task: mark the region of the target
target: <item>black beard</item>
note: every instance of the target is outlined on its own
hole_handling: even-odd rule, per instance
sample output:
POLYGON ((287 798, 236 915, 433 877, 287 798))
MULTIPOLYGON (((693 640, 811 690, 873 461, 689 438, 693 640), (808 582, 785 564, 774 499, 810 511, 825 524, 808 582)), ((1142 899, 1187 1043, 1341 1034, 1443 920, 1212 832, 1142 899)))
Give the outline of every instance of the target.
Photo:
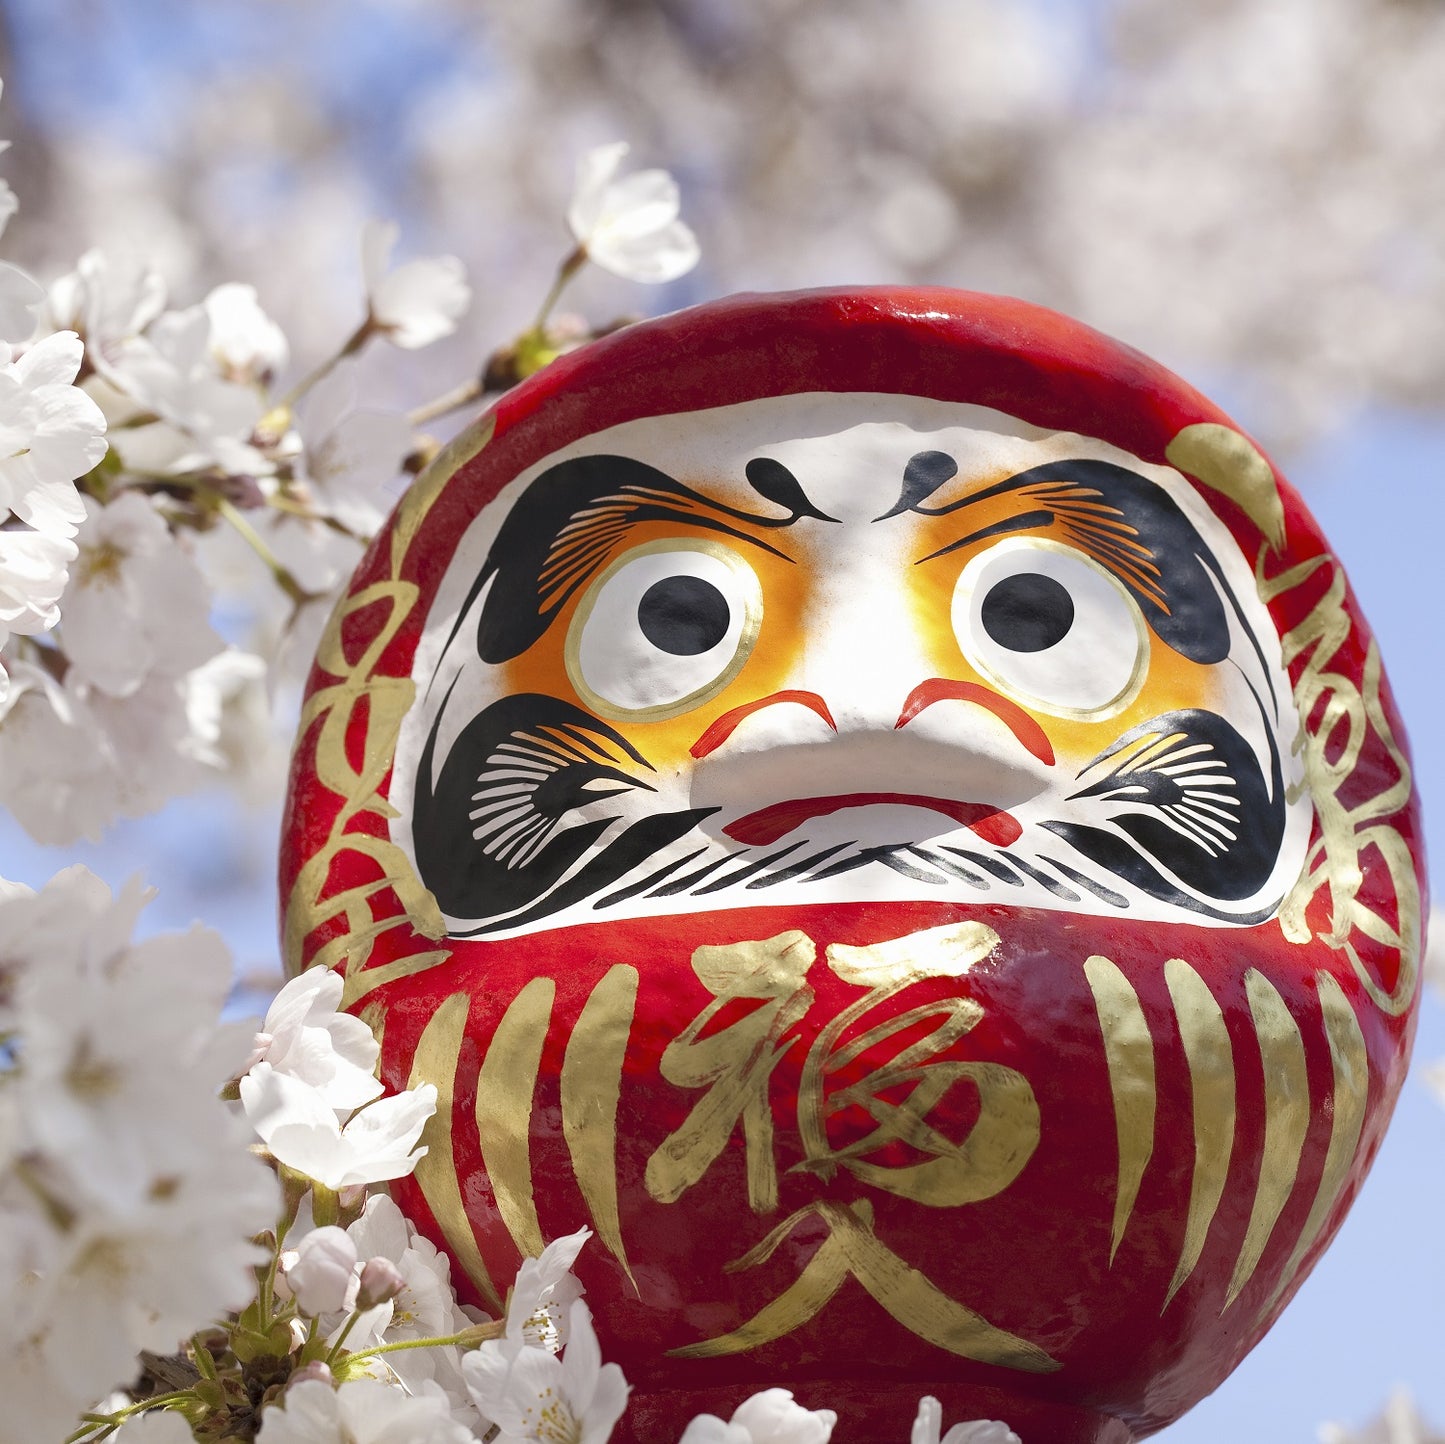
POLYGON ((598 837, 620 820, 620 814, 563 825, 567 812, 600 799, 637 790, 654 791, 635 771, 653 771, 650 763, 616 731, 567 702, 539 694, 517 694, 492 703, 469 722, 452 745, 433 787, 433 759, 444 702, 418 763, 412 835, 419 873, 446 915, 485 921, 457 936, 477 935, 504 925, 490 920, 505 916, 508 927, 546 916, 607 887, 691 830, 715 808, 657 814, 630 824, 565 883, 560 881, 598 837))
POLYGON ((1285 808, 1280 759, 1271 735, 1271 778, 1267 779, 1240 733, 1222 716, 1196 709, 1168 713, 1134 728, 1086 766, 1069 801, 1089 798, 1109 827, 1052 819, 1039 824, 1099 870, 1094 878, 1041 851, 1022 857, 1008 848, 973 849, 929 840, 865 844, 858 838, 813 850, 804 838, 770 851, 746 847, 701 861, 708 843, 644 870, 718 808, 657 812, 627 824, 622 813, 566 823, 567 813, 608 797, 655 790, 642 774, 655 770, 643 755, 615 730, 569 703, 540 694, 519 694, 495 701, 464 726, 432 784, 439 716, 428 737, 418 768, 413 836, 418 869, 445 915, 475 921, 455 936, 477 936, 538 921, 591 898, 600 912, 634 897, 706 896, 737 887, 764 893, 785 882, 803 886, 876 865, 926 885, 993 892, 1034 882, 1065 903, 1093 902, 1126 913, 1130 901, 1105 882, 1117 878, 1153 898, 1218 921, 1251 924, 1271 915, 1273 905, 1243 917, 1227 907, 1259 894, 1274 867, 1284 832, 1285 808), (567 876, 595 843, 598 849, 574 874, 567 876), (624 824, 609 843, 602 836, 617 824, 624 824))

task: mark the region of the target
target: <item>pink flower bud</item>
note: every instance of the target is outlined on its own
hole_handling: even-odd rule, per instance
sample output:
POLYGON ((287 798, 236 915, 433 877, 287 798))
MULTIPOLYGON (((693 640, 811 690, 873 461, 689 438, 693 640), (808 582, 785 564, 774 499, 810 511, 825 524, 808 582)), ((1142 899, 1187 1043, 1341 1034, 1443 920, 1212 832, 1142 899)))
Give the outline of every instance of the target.
POLYGON ((324 1361, 314 1360, 291 1373, 288 1383, 288 1387, 307 1381, 321 1382, 329 1386, 334 1383, 332 1371, 324 1361))
POLYGON ((361 1272, 356 1302, 359 1308, 370 1308, 396 1298, 402 1291, 405 1285, 405 1279, 396 1265, 384 1257, 374 1257, 366 1262, 361 1272))

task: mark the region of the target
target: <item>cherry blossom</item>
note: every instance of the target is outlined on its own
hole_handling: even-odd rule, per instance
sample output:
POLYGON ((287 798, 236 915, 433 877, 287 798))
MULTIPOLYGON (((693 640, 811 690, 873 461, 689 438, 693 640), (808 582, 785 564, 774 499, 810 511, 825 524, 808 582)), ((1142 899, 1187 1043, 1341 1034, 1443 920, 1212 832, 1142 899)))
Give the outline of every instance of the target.
POLYGON ((1321 1444, 1445 1444, 1445 1435, 1431 1428, 1421 1417, 1410 1394, 1404 1388, 1397 1388, 1390 1396, 1380 1414, 1362 1429, 1351 1430, 1337 1423, 1323 1424, 1318 1431, 1321 1444))
POLYGON ((254 386, 230 379, 223 372, 213 345, 212 318, 203 304, 178 311, 166 311, 141 333, 108 347, 106 378, 120 391, 160 419, 115 432, 114 442, 124 465, 140 472, 182 474, 215 467, 227 474, 269 478, 276 462, 252 441, 265 409, 264 398, 254 386))
POLYGON ((400 231, 396 223, 372 220, 364 227, 362 237, 363 278, 368 302, 368 325, 398 347, 409 349, 421 348, 451 333, 472 299, 462 262, 451 256, 416 259, 389 270, 390 258, 400 231))
MULTIPOLYGON (((704 1414, 693 1419, 684 1431, 679 1444, 827 1444, 837 1420, 836 1412, 828 1409, 811 1411, 796 1403, 790 1390, 772 1388, 753 1395, 737 1407, 729 1421, 725 1422, 716 1416, 704 1414)), ((927 1444, 920 1438, 916 1424, 912 1444, 927 1444)), ((950 1434, 949 1444, 959 1444, 950 1434)), ((979 1441, 979 1444, 994 1444, 994 1441, 979 1441)), ((938 1444, 936 1436, 928 1444, 938 1444)))
POLYGON ((86 519, 77 538, 79 550, 62 603, 65 650, 78 682, 88 682, 114 696, 129 696, 154 672, 173 675, 190 671, 220 653, 224 644, 209 624, 209 591, 200 570, 146 496, 127 490, 105 506, 86 499, 86 519))
POLYGON ((593 1234, 585 1228, 547 1244, 539 1257, 523 1259, 508 1300, 506 1343, 513 1348, 524 1344, 556 1352, 565 1346, 570 1306, 583 1292, 582 1285, 570 1272, 583 1246, 593 1234))
POLYGON ((322 1096, 308 1084, 278 1071, 265 1061, 255 1064, 238 1085, 246 1116, 264 1143, 281 1164, 335 1191, 409 1175, 427 1148, 416 1146, 424 1124, 436 1109, 436 1088, 430 1084, 379 1099, 354 1113, 344 1126, 322 1096))
POLYGON ((383 489, 395 484, 414 441, 411 426, 400 413, 356 408, 356 382, 348 369, 338 368, 314 387, 300 411, 297 424, 302 447, 300 468, 311 500, 322 515, 333 518, 358 536, 367 537, 375 531, 397 498, 383 489))
POLYGON ((38 895, 14 890, 0 901, 0 929, 7 941, 1 1024, 8 1061, 0 1070, 9 1138, 0 1154, 0 1266, 14 1286, 0 1320, 0 1384, 17 1437, 61 1438, 70 1432, 76 1412, 133 1372, 141 1349, 165 1352, 221 1312, 243 1306, 254 1289, 253 1266, 265 1257, 250 1240, 273 1220, 280 1201, 274 1178, 244 1151, 244 1128, 217 1099, 215 1089, 244 1044, 241 1037, 216 1021, 230 978, 230 961, 216 937, 201 931, 129 941, 147 891, 134 882, 117 896, 81 867, 59 874, 38 895), (11 1163, 23 1159, 23 1183, 11 1163))
POLYGON ((44 668, 23 660, 9 664, 11 686, 0 708, 0 801, 36 841, 60 845, 84 837, 96 840, 118 816, 142 816, 205 781, 225 759, 214 747, 215 739, 196 734, 192 727, 213 718, 215 708, 196 696, 196 686, 208 684, 209 673, 203 668, 177 678, 153 672, 128 696, 115 697, 71 675, 60 683, 44 668))
POLYGON ((311 1086, 330 1109, 350 1111, 380 1096, 383 1085, 373 1076, 380 1050, 370 1029, 359 1019, 337 1011, 345 984, 339 973, 317 965, 287 983, 270 1003, 249 1067, 264 1060, 276 1070, 311 1086))
POLYGON ((193 1444, 194 1436, 183 1415, 171 1409, 159 1408, 142 1411, 129 1417, 117 1432, 110 1436, 112 1443, 125 1444, 193 1444))
POLYGON ((288 1388, 281 1405, 270 1405, 262 1414, 258 1444, 475 1444, 469 1430, 451 1420, 444 1395, 429 1391, 410 1394, 377 1381, 364 1379, 348 1380, 335 1389, 320 1380, 304 1379, 288 1388))
MULTIPOLYGON (((67 582, 67 568, 77 555, 77 545, 69 538, 16 527, 0 531, 0 648, 11 634, 34 634, 55 626, 60 614, 59 601, 67 582)), ((0 701, 8 687, 8 675, 0 662, 0 701)))
POLYGON ((357 1294, 358 1284, 357 1272, 358 1258, 356 1246, 346 1231, 336 1225, 326 1225, 305 1233, 295 1250, 288 1250, 281 1255, 281 1267, 286 1287, 302 1312, 310 1318, 349 1309, 357 1294))
POLYGON ((146 262, 115 262, 102 251, 94 248, 80 257, 75 270, 56 281, 49 287, 47 322, 55 331, 78 331, 88 349, 90 361, 104 374, 113 356, 129 341, 138 336, 165 310, 166 289, 160 274, 146 262))
POLYGON ((618 171, 630 148, 622 141, 589 150, 578 163, 576 184, 566 219, 578 246, 598 265, 622 277, 636 281, 660 283, 678 278, 696 265, 700 252, 694 233, 679 219, 680 201, 677 183, 667 171, 659 169, 641 171, 619 178, 618 171))
POLYGON ((209 351, 223 379, 253 386, 262 385, 284 369, 289 357, 289 348, 284 331, 262 311, 254 286, 231 282, 215 287, 205 298, 203 305, 209 324, 209 351))
MULTIPOLYGON (((26 341, 35 329, 37 309, 44 303, 46 294, 43 288, 23 270, 6 262, 0 262, 0 336, 14 342, 26 341)), ((5 192, 0 192, 1 203, 5 192)))
POLYGON ((972 1421, 953 1425, 941 1438, 942 1410, 939 1401, 931 1396, 924 1396, 920 1401, 918 1412, 912 1429, 911 1444, 1021 1444, 1020 1438, 999 1421, 972 1421))
POLYGON ((93 468, 106 453, 105 420, 98 406, 74 384, 82 359, 82 342, 73 332, 60 332, 47 336, 17 356, 13 349, 0 341, 0 503, 38 531, 71 536, 86 514, 73 480, 93 468))
POLYGON ((548 1444, 563 1438, 571 1444, 603 1444, 625 1408, 629 1388, 617 1364, 602 1364, 599 1345, 586 1304, 579 1299, 570 1305, 567 1347, 559 1357, 544 1349, 525 1347, 510 1353, 500 1341, 487 1341, 462 1361, 471 1396, 482 1415, 500 1427, 499 1444, 520 1444, 520 1440, 548 1444))
MULTIPOLYGON (((449 1260, 431 1242, 420 1235, 386 1194, 375 1194, 367 1199, 362 1215, 347 1231, 359 1257, 366 1260, 355 1304, 366 1309, 347 1333, 348 1347, 358 1350, 399 1341, 455 1336, 474 1322, 458 1307, 451 1285, 449 1260), (367 1307, 362 1300, 368 1271, 394 1286, 387 1297, 367 1307)), ((471 1428, 481 1423, 462 1374, 462 1353, 457 1346, 441 1345, 377 1355, 368 1366, 375 1376, 388 1378, 413 1391, 424 1385, 439 1387, 448 1399, 453 1418, 471 1428)), ((343 1320, 337 1315, 322 1321, 332 1336, 343 1320)))

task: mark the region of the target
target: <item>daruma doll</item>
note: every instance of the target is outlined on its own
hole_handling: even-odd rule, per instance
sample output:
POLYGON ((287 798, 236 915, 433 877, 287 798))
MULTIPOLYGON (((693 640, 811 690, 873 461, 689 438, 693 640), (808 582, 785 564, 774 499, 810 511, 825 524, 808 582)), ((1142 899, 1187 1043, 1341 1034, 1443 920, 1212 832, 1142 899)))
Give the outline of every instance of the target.
POLYGON ((1423 873, 1408 754, 1374 641, 1317 525, 1262 451, 1207 400, 1141 355, 1061 316, 1020 302, 945 290, 875 289, 739 297, 631 327, 558 361, 505 396, 420 476, 363 560, 321 643, 295 753, 281 867, 288 963, 341 969, 348 1005, 375 1027, 390 1088, 433 1082, 441 1099, 416 1176, 395 1188, 404 1209, 450 1255, 462 1297, 497 1313, 522 1258, 583 1225, 595 1233, 577 1266, 604 1343, 634 1386, 624 1435, 666 1444, 696 1412, 722 1414, 772 1383, 840 1413, 840 1444, 905 1440, 920 1394, 937 1395, 947 1418, 1001 1417, 1031 1444, 1123 1444, 1166 1425, 1223 1379, 1278 1315, 1331 1237, 1375 1154, 1406 1066, 1419 980, 1423 873))

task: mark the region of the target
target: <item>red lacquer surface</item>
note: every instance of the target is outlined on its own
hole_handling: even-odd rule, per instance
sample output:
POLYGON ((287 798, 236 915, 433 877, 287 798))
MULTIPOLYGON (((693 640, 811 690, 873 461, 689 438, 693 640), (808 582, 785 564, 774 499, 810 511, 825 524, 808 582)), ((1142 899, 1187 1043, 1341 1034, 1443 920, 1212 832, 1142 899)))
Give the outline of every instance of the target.
POLYGON ((1030 1444, 1128 1440, 1161 1427, 1222 1381, 1285 1304, 1340 1220, 1375 1152, 1401 1081, 1412 1031, 1423 865, 1402 734, 1365 625, 1306 509, 1279 479, 1282 539, 1217 490, 1199 489, 1264 580, 1281 579, 1270 604, 1314 758, 1316 868, 1301 926, 1205 927, 987 904, 902 902, 747 908, 573 926, 500 942, 442 938, 388 832, 389 757, 429 599, 468 522, 519 470, 577 438, 629 419, 806 391, 890 392, 988 405, 1038 426, 1097 436, 1155 464, 1185 426, 1229 421, 1194 391, 1140 355, 1069 320, 1014 301, 942 291, 872 290, 738 298, 631 328, 561 361, 499 401, 490 443, 395 516, 364 559, 312 676, 283 835, 282 892, 293 969, 320 958, 348 971, 349 995, 382 1032, 384 1081, 398 1089, 425 1076, 444 1090, 430 1167, 395 1191, 414 1219, 451 1252, 462 1292, 493 1308, 530 1244, 587 1225, 599 1233, 578 1264, 604 1345, 635 1386, 625 1436, 670 1441, 697 1411, 726 1414, 752 1391, 780 1382, 808 1405, 840 1410, 839 1444, 905 1438, 920 1393, 940 1397, 946 1418, 1002 1417, 1030 1444), (917 956, 935 957, 939 931, 964 925, 981 955, 949 974, 925 963, 885 984, 850 952, 922 934, 917 956), (754 968, 738 945, 775 939, 779 960, 754 968))

